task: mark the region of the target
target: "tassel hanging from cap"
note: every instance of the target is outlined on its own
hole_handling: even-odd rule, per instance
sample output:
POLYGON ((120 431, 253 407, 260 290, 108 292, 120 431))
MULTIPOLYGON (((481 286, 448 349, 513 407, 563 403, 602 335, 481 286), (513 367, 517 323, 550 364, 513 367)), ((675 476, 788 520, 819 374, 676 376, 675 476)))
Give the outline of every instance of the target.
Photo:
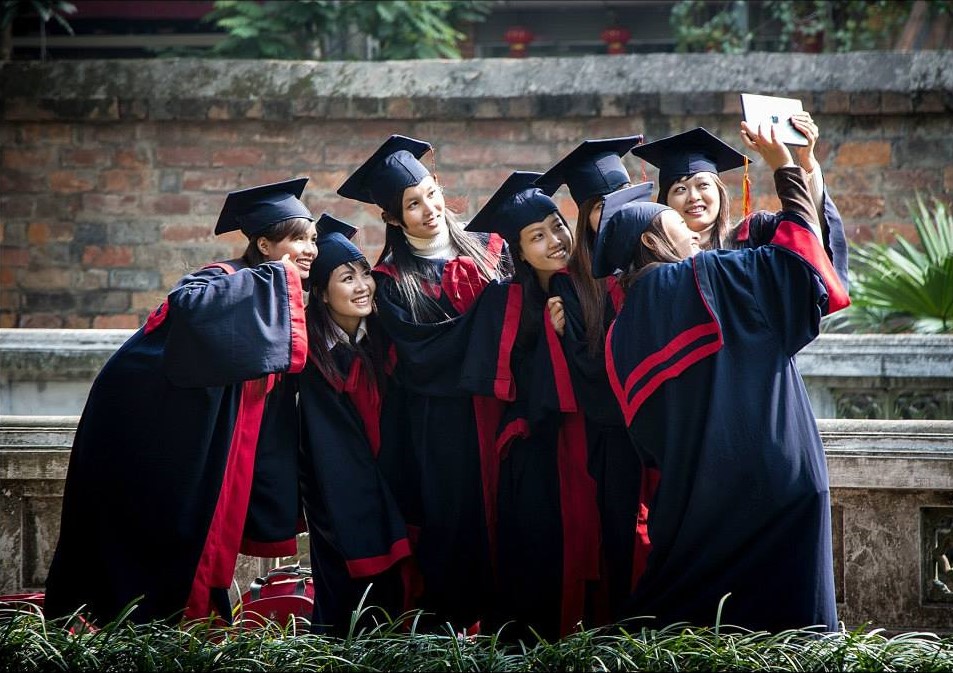
MULTIPOLYGON (((646 163, 644 158, 640 157, 641 171, 641 179, 642 183, 647 182, 647 178, 646 163)), ((636 146, 644 144, 644 136, 641 136, 636 146)))
POLYGON ((431 156, 431 172, 435 183, 439 185, 439 180, 437 175, 436 166, 436 149, 432 146, 430 150, 431 156))
POLYGON ((744 171, 742 187, 742 204, 744 217, 747 218, 751 213, 751 184, 749 176, 749 160, 746 155, 744 159, 744 171))

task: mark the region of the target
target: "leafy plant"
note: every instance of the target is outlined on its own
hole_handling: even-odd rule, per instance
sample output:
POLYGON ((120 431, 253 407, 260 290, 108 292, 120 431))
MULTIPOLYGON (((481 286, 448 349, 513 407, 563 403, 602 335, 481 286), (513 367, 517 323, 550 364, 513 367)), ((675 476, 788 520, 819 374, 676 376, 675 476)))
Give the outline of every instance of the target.
POLYGON ((64 16, 77 12, 75 5, 65 0, 3 0, 0 6, 0 27, 3 33, 2 61, 8 60, 12 49, 12 28, 14 20, 21 15, 35 14, 40 19, 41 59, 45 61, 46 55, 45 39, 46 35, 46 24, 52 19, 59 23, 71 36, 74 30, 64 16))
POLYGON ((212 50, 215 55, 246 58, 304 59, 363 57, 363 49, 355 49, 353 45, 370 39, 373 46, 373 57, 379 59, 460 58, 458 43, 466 36, 458 30, 463 23, 481 21, 489 11, 490 3, 486 0, 403 0, 381 1, 349 0, 299 0, 295 2, 249 2, 242 0, 217 0, 214 9, 204 19, 227 31, 228 36, 212 50))
POLYGON ((915 206, 909 206, 922 249, 909 242, 902 236, 896 236, 896 247, 875 243, 852 246, 856 263, 851 286, 852 305, 846 315, 851 326, 867 331, 946 333, 953 332, 953 216, 948 205, 934 198, 930 207, 917 193, 915 206))
POLYGON ((722 3, 712 3, 701 0, 679 0, 671 10, 670 23, 674 32, 677 52, 704 52, 743 53, 747 51, 753 34, 746 30, 747 3, 742 0, 722 3))

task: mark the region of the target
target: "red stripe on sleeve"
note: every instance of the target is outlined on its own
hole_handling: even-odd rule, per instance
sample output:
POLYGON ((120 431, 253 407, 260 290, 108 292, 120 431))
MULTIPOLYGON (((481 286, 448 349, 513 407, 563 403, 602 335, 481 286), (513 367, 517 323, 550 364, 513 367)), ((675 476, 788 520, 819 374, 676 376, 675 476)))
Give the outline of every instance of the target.
POLYGON ((300 276, 295 265, 289 261, 284 261, 284 267, 287 280, 291 323, 291 352, 289 373, 295 374, 302 371, 306 361, 308 349, 307 332, 305 320, 305 310, 303 296, 303 290, 300 276))
POLYGON ((843 287, 830 259, 815 235, 797 223, 786 220, 781 222, 773 238, 771 243, 792 251, 805 260, 818 274, 826 285, 829 297, 828 304, 828 314, 833 313, 850 305, 850 299, 847 292, 843 287))

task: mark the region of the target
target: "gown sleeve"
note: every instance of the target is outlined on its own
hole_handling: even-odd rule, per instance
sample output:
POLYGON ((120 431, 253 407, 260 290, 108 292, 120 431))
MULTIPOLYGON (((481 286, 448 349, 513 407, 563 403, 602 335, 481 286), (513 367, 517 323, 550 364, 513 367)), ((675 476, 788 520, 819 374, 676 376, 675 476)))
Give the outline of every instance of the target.
POLYGON ((185 387, 202 387, 228 385, 274 373, 299 373, 304 365, 307 347, 301 279, 290 263, 270 262, 229 273, 216 266, 203 269, 182 279, 166 299, 168 329, 163 366, 165 374, 174 385, 185 387))

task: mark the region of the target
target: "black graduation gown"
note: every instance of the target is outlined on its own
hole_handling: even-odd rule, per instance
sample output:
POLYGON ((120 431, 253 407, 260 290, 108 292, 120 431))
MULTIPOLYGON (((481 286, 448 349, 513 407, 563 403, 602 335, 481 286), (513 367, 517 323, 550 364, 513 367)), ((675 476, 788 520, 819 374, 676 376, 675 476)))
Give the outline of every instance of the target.
POLYGON ((652 547, 647 566, 633 596, 630 615, 655 616, 657 626, 684 620, 699 625, 714 624, 720 598, 729 593, 721 623, 772 631, 818 624, 834 631, 837 624, 833 581, 829 487, 824 452, 806 391, 794 363, 793 355, 817 336, 821 314, 841 309, 850 302, 826 253, 806 224, 794 215, 783 217, 770 245, 742 251, 707 251, 678 263, 656 266, 634 282, 607 339, 607 370, 634 442, 657 462, 662 475, 648 521, 652 547))
POLYGON ((523 636, 528 626, 545 638, 554 639, 571 633, 581 619, 590 624, 589 611, 599 573, 600 526, 595 484, 587 468, 586 423, 576 401, 570 374, 559 340, 543 307, 542 332, 534 344, 516 344, 522 306, 522 287, 515 282, 491 283, 472 310, 472 334, 462 370, 461 386, 479 395, 505 403, 495 435, 496 475, 491 479, 497 492, 495 513, 489 518, 498 587, 493 619, 495 628, 512 619, 518 624, 509 630, 523 636))
MULTIPOLYGON (((603 592, 596 616, 599 623, 617 620, 623 616, 625 606, 644 568, 650 546, 647 531, 648 504, 654 494, 659 472, 651 466, 642 467, 642 459, 632 443, 606 373, 604 348, 595 354, 590 353, 581 305, 569 272, 555 274, 550 281, 550 294, 562 297, 566 323, 562 342, 575 393, 586 420, 589 471, 598 486, 598 499, 602 533, 603 592)), ((610 325, 622 303, 623 293, 614 275, 606 279, 605 328, 610 325)))
POLYGON ((214 612, 230 620, 228 595, 239 551, 270 556, 295 554, 299 517, 296 462, 298 438, 293 384, 284 375, 302 370, 307 348, 301 281, 293 265, 274 262, 247 269, 240 260, 212 265, 184 278, 135 334, 106 363, 93 384, 74 439, 64 493, 60 535, 47 580, 45 609, 50 618, 67 615, 83 606, 100 623, 114 619, 128 603, 144 595, 130 618, 137 622, 182 617, 203 618, 214 612))
POLYGON ((336 344, 331 353, 343 377, 329 381, 310 359, 300 377, 301 459, 301 488, 310 536, 311 560, 315 585, 315 603, 311 631, 345 634, 349 628, 351 612, 357 608, 370 582, 374 585, 363 606, 383 607, 393 619, 406 609, 404 582, 413 579, 407 562, 412 553, 406 525, 386 478, 377 461, 381 448, 382 414, 392 413, 375 380, 370 379, 362 361, 347 344, 336 344))
MULTIPOLYGON (((462 256, 449 260, 420 260, 431 267, 433 277, 440 280, 425 287, 448 318, 439 322, 423 323, 414 319, 396 289, 396 269, 387 261, 374 267, 377 290, 375 297, 381 324, 396 349, 400 394, 412 455, 404 455, 404 470, 414 488, 400 487, 398 497, 413 539, 418 537, 414 551, 423 579, 423 593, 417 606, 435 615, 437 625, 449 621, 458 629, 470 629, 480 620, 490 606, 492 585, 485 510, 483 449, 488 441, 487 433, 479 428, 493 422, 479 419, 486 413, 482 404, 459 386, 459 370, 468 337, 467 310, 485 286, 472 259, 462 256)), ((487 241, 487 257, 493 265, 502 253, 503 239, 493 234, 487 241)))

